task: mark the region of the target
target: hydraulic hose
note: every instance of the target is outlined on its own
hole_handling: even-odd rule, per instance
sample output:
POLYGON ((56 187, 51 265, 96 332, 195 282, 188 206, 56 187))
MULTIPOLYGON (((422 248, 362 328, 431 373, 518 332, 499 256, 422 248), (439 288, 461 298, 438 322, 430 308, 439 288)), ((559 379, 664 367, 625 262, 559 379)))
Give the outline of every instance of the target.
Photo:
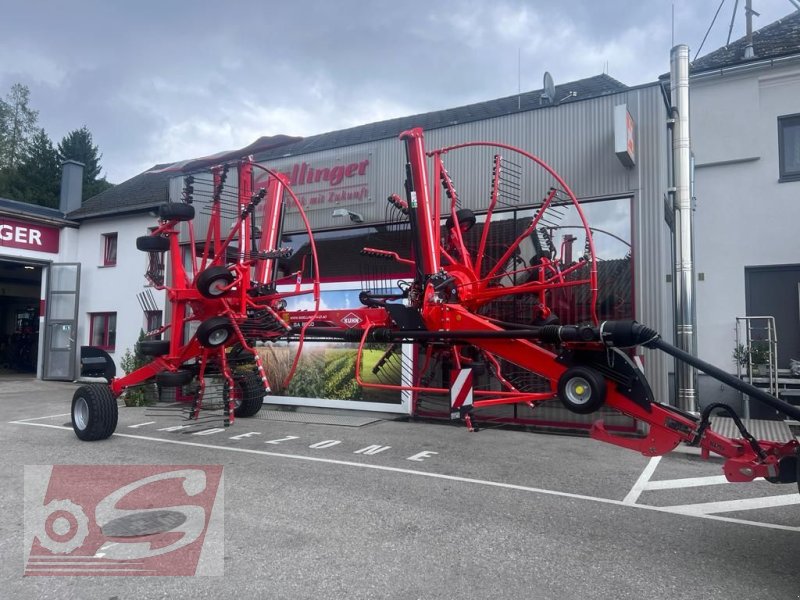
MULTIPOLYGON (((376 328, 371 331, 368 342, 389 343, 407 341, 463 340, 470 339, 530 339, 553 344, 568 342, 577 343, 601 342, 606 346, 620 348, 642 346, 660 350, 694 367, 715 379, 747 395, 800 422, 800 407, 788 403, 773 396, 751 384, 664 341, 656 331, 633 320, 619 321, 606 321, 597 326, 581 325, 551 325, 521 329, 442 331, 420 330, 404 330, 388 328, 376 328)), ((306 336, 334 338, 352 342, 359 342, 363 333, 360 329, 345 330, 321 327, 309 327, 306 331, 306 336)))

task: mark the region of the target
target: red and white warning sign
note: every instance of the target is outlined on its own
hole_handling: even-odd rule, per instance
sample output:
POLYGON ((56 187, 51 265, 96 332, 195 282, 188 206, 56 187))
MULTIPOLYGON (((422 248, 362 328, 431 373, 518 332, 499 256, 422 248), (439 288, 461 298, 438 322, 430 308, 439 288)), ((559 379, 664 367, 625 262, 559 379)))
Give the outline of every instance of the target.
POLYGON ((451 419, 456 419, 460 418, 462 409, 472 406, 473 402, 473 374, 470 368, 455 370, 451 371, 451 419))

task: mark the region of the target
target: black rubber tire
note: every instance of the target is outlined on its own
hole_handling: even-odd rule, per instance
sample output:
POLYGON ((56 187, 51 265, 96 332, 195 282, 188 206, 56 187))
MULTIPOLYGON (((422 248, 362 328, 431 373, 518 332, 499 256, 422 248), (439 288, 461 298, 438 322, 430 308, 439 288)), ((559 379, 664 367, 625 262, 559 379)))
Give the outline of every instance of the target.
POLYGON ((148 252, 164 252, 169 251, 170 243, 168 238, 161 236, 141 236, 136 239, 136 245, 138 250, 148 252))
POLYGON ((234 276, 226 267, 218 266, 213 266, 202 271, 197 277, 195 281, 196 287, 200 294, 207 298, 218 298, 229 292, 224 292, 218 289, 219 285, 228 286, 234 281, 234 276))
POLYGON ((796 456, 785 456, 778 461, 778 475, 773 477, 767 476, 765 480, 774 484, 780 484, 793 483, 797 482, 798 474, 800 474, 800 466, 798 466, 798 457, 796 456))
POLYGON ((198 341, 202 346, 210 348, 221 346, 227 342, 233 335, 233 328, 228 318, 219 316, 210 318, 201 323, 196 332, 196 336, 198 341), (224 337, 219 337, 224 330, 228 334, 224 337))
POLYGON ((244 374, 234 375, 234 381, 237 388, 240 398, 234 410, 234 414, 236 418, 248 418, 253 416, 258 413, 263 405, 263 400, 266 393, 263 382, 258 372, 248 372, 244 374))
POLYGON ((159 215, 162 220, 168 221, 172 220, 179 221, 189 221, 194 219, 195 213, 194 207, 188 204, 176 202, 171 202, 160 205, 159 210, 159 215))
POLYGON ((118 408, 117 401, 109 386, 105 384, 88 384, 80 387, 74 392, 71 409, 71 417, 73 429, 77 437, 84 441, 94 441, 106 439, 114 433, 118 420, 118 408))
POLYGON ((797 461, 795 463, 797 467, 797 493, 800 494, 800 448, 798 448, 795 453, 796 453, 797 457, 797 461))
MULTIPOLYGON (((464 223, 468 224, 464 231, 468 231, 476 224, 476 218, 472 210, 466 208, 457 210, 456 215, 459 224, 464 223)), ((446 224, 447 229, 451 229, 454 224, 452 215, 447 218, 445 225, 446 224)))
POLYGON ((168 354, 170 349, 170 340, 142 340, 137 343, 137 348, 140 354, 147 356, 162 356, 168 354))
POLYGON ((590 414, 599 409, 604 403, 606 395, 606 381, 598 372, 588 367, 577 366, 570 368, 561 375, 558 382, 558 397, 567 409, 577 414, 590 414))
POLYGON ((193 380, 194 374, 191 370, 180 369, 173 372, 171 371, 162 371, 156 374, 155 378, 156 384, 162 387, 180 387, 187 384, 193 380))

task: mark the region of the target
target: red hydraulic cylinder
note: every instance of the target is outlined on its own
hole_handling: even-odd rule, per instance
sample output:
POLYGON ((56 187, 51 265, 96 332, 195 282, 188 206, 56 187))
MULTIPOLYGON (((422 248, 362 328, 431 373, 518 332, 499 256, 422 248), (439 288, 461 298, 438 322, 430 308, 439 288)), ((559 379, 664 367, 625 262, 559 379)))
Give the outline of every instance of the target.
POLYGON ((416 249, 420 254, 417 259, 423 270, 423 275, 429 276, 439 272, 440 268, 439 259, 439 207, 431 205, 428 183, 427 165, 423 132, 421 128, 414 128, 400 134, 400 139, 405 141, 406 146, 410 180, 409 199, 409 210, 414 211, 416 216, 417 237, 420 247, 416 249))
MULTIPOLYGON (((261 231, 261 237, 258 248, 259 252, 267 252, 277 249, 281 232, 282 208, 282 198, 287 183, 279 176, 269 175, 267 183, 267 189, 261 231)), ((256 264, 255 280, 260 284, 267 284, 272 282, 274 277, 276 259, 258 260, 256 264)))

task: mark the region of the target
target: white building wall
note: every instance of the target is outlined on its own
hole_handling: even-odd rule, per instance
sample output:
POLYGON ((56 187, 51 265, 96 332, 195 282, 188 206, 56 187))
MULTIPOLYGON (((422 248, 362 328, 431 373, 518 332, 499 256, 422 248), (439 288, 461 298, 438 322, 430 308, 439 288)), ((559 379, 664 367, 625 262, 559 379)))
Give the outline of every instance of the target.
POLYGON ((790 65, 691 79, 691 132, 696 161, 695 193, 697 200, 695 223, 696 272, 705 278, 697 283, 698 355, 719 367, 731 371, 736 369, 731 356, 734 346, 735 316, 745 316, 745 266, 800 263, 800 237, 797 232, 800 221, 800 182, 779 183, 778 140, 777 117, 800 112, 800 62, 790 65))
MULTIPOLYGON (((120 376, 120 359, 128 349, 133 350, 140 331, 145 327, 145 318, 136 296, 138 292, 143 291, 147 283, 144 277, 147 261, 147 254, 136 250, 135 238, 148 234, 148 228, 157 225, 157 219, 145 213, 141 215, 127 216, 116 216, 106 219, 93 219, 82 222, 80 229, 77 258, 81 265, 81 285, 78 320, 78 345, 90 345, 89 313, 116 312, 117 316, 115 350, 109 353, 115 361, 120 376), (103 235, 116 232, 118 236, 117 265, 108 267, 103 266, 103 235)), ((159 309, 164 311, 164 292, 152 290, 159 309)))

